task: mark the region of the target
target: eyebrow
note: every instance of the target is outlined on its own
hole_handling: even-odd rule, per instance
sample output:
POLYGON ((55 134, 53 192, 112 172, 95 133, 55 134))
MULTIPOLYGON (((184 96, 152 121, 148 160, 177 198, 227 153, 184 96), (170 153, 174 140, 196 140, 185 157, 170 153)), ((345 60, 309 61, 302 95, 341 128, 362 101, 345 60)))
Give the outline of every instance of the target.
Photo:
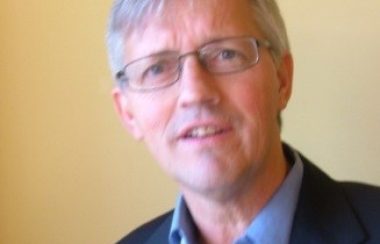
MULTIPOLYGON (((165 48, 166 49, 154 51, 151 53, 138 58, 132 60, 127 63, 126 66, 139 60, 147 58, 161 55, 168 54, 172 53, 173 55, 175 53, 179 55, 182 53, 178 50, 165 48)), ((213 36, 212 38, 207 38, 205 42, 204 42, 192 50, 195 51, 201 49, 205 46, 209 44, 214 42, 219 41, 226 39, 240 37, 248 37, 248 35, 240 35, 232 36, 228 35, 226 36, 222 34, 218 34, 220 35, 213 36)))
POLYGON ((168 54, 176 54, 180 55, 180 52, 179 51, 171 50, 163 50, 161 51, 155 52, 151 54, 134 59, 128 62, 125 66, 126 67, 133 63, 137 62, 144 59, 157 56, 168 54))

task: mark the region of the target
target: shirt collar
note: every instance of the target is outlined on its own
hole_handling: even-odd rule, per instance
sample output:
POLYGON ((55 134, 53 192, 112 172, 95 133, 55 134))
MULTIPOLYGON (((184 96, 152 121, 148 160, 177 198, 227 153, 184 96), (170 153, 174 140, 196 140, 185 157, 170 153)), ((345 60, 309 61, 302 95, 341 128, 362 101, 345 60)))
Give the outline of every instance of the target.
MULTIPOLYGON (((269 243, 284 244, 289 242, 292 224, 297 202, 303 174, 303 165, 299 154, 293 149, 285 147, 286 152, 292 158, 294 163, 284 181, 266 205, 251 223, 244 234, 235 241, 236 244, 246 244, 257 243, 264 244, 269 243)), ((183 196, 179 196, 174 211, 173 218, 169 235, 169 244, 195 244, 195 239, 196 229, 190 213, 187 207, 183 196)))
POLYGON ((279 189, 275 192, 273 196, 255 218, 247 229, 243 236, 237 239, 235 243, 251 243, 270 244, 274 243, 279 244, 285 244, 289 242, 293 219, 295 213, 303 172, 303 166, 299 154, 293 151, 294 164, 279 189))
POLYGON ((191 244, 195 243, 195 231, 196 229, 190 213, 188 209, 184 199, 182 195, 180 195, 177 200, 176 206, 174 212, 171 227, 169 234, 169 244, 191 244))

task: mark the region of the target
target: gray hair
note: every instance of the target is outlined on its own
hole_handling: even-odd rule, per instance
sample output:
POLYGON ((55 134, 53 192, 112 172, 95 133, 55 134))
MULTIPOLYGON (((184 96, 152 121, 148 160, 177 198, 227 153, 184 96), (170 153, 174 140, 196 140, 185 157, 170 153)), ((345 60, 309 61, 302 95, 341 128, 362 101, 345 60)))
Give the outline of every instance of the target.
MULTIPOLYGON (((168 1, 166 0, 115 0, 110 14, 107 35, 107 41, 109 60, 111 68, 113 74, 115 74, 123 68, 124 64, 124 42, 127 35, 137 28, 142 27, 143 24, 149 24, 143 21, 147 21, 145 17, 152 14, 160 14, 168 1)), ((290 48, 285 25, 278 6, 275 0, 248 0, 252 5, 253 13, 257 25, 266 38, 271 44, 271 50, 273 59, 276 64, 279 64, 283 55, 290 50, 290 48)))

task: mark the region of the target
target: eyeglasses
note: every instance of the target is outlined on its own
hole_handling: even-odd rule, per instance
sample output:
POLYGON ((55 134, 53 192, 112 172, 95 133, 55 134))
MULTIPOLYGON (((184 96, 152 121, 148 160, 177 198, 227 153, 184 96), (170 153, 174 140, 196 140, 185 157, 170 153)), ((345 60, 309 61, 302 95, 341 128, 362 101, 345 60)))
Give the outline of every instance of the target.
POLYGON ((253 66, 258 63, 260 57, 259 52, 259 46, 270 48, 270 43, 265 40, 261 40, 251 37, 230 37, 206 43, 196 50, 184 54, 180 54, 175 51, 167 51, 155 54, 135 60, 127 64, 121 71, 117 72, 116 77, 120 84, 136 91, 150 91, 167 87, 179 80, 181 73, 184 58, 191 55, 196 55, 199 61, 206 70, 213 74, 218 75, 228 74, 245 70, 253 66))

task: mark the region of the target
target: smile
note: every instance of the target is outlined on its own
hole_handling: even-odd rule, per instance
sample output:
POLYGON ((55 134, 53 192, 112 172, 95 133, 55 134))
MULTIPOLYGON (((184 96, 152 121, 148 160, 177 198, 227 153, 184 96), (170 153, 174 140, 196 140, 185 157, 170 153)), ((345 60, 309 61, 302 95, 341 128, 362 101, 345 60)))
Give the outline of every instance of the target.
POLYGON ((184 137, 187 138, 203 138, 219 134, 224 132, 224 130, 220 128, 213 126, 202 126, 191 129, 187 132, 184 137))

